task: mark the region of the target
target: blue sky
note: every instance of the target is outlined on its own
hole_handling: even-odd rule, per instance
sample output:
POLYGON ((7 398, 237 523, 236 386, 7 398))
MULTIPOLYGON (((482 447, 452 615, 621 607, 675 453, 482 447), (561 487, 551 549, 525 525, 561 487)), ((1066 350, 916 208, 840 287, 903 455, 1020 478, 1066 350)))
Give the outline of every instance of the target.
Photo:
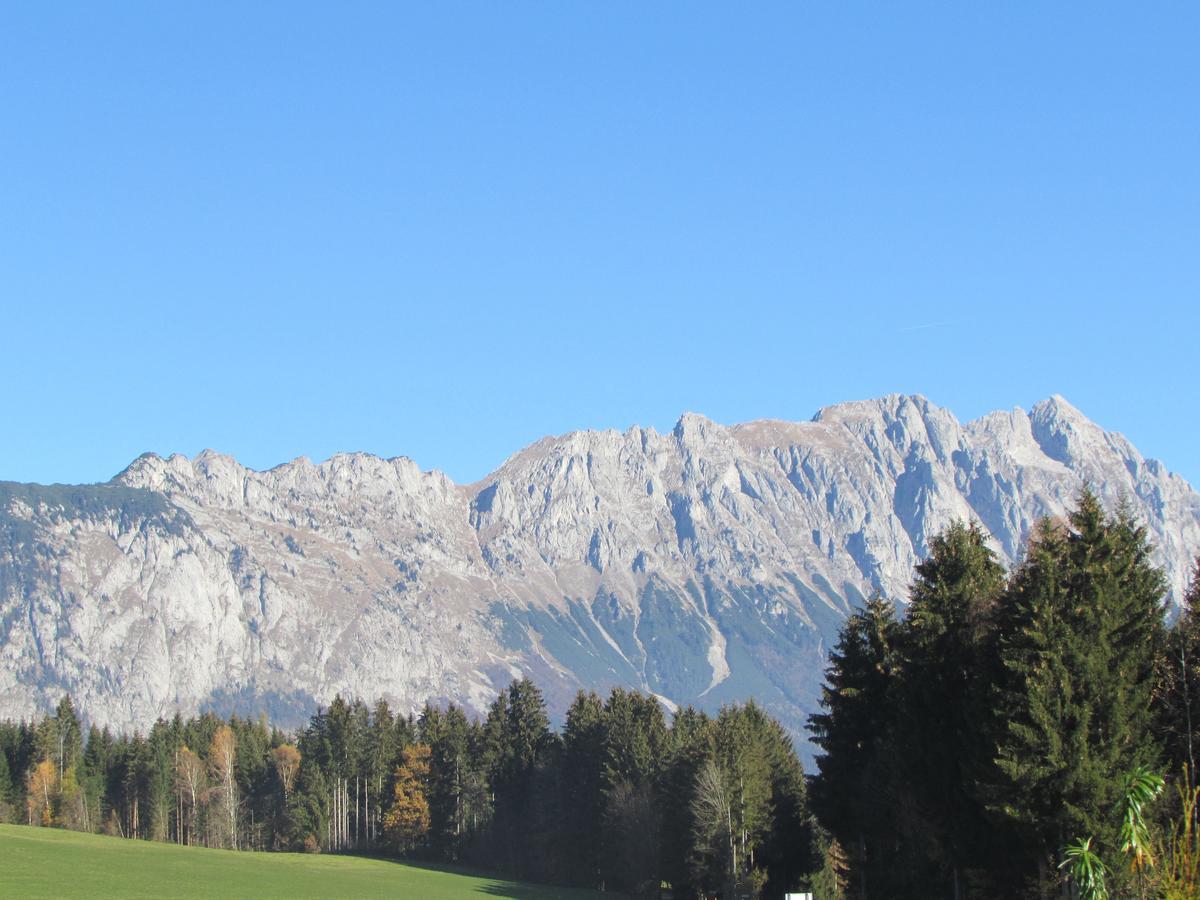
POLYGON ((687 409, 727 423, 762 417, 808 419, 821 405, 893 392, 920 392, 964 419, 1062 393, 1084 412, 1200 484, 1198 384, 1194 348, 1200 311, 1200 6, 1185 4, 556 4, 28 4, 0 6, 0 377, 4 386, 0 480, 104 481, 142 452, 227 451, 255 468, 352 449, 407 457, 473 481, 543 433, 644 424, 666 429, 687 409))

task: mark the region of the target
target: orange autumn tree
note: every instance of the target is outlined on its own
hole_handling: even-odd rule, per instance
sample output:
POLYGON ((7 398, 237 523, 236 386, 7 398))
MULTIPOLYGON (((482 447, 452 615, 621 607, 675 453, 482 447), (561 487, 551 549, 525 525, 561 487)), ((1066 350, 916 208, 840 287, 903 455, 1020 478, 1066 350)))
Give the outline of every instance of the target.
POLYGON ((209 753, 209 764, 215 785, 212 792, 218 811, 217 830, 220 835, 220 845, 238 849, 237 820, 238 802, 236 776, 236 738, 229 725, 222 725, 215 731, 209 753))
POLYGON ((430 825, 430 810, 426 794, 430 770, 430 746, 422 744, 405 747, 402 752, 402 760, 395 773, 394 800, 384 820, 384 828, 390 842, 401 852, 407 852, 422 842, 428 833, 430 825))
POLYGON ((44 759, 30 772, 27 793, 27 801, 29 816, 29 824, 49 825, 53 824, 53 806, 58 794, 59 773, 56 765, 49 759, 44 759))
POLYGON ((285 804, 290 797, 300 765, 301 755, 297 748, 292 745, 280 745, 270 751, 269 755, 279 778, 284 791, 285 804))

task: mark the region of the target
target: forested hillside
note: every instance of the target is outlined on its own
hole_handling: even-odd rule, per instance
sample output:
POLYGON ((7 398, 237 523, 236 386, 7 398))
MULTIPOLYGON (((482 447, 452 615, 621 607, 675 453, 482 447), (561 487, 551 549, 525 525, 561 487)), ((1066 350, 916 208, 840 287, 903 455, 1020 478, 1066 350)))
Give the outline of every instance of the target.
POLYGON ((784 729, 754 704, 727 707, 714 717, 687 708, 668 721, 658 699, 617 689, 606 698, 580 692, 560 734, 551 730, 540 690, 525 678, 500 693, 483 720, 469 719, 459 707, 426 707, 418 717, 396 717, 382 700, 372 706, 338 699, 293 737, 259 721, 202 717, 157 722, 147 735, 120 735, 91 727, 85 737, 70 699, 39 723, 0 724, 0 796, 7 799, 6 817, 18 821, 191 845, 251 850, 386 852, 446 862, 463 861, 517 878, 646 894, 665 879, 685 895, 706 889, 782 890, 809 882, 822 863, 806 802, 802 769, 784 729))

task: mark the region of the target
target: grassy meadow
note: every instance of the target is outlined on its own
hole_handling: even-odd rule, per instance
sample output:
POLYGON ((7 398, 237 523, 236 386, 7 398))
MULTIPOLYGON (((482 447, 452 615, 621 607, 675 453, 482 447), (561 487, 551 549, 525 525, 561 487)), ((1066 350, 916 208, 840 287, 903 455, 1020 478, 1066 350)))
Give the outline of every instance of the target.
POLYGON ((48 828, 0 824, 0 896, 29 898, 296 897, 327 897, 458 898, 487 897, 526 900, 585 900, 601 896, 595 892, 526 884, 447 869, 407 864, 381 859, 333 855, 233 852, 92 835, 48 828))

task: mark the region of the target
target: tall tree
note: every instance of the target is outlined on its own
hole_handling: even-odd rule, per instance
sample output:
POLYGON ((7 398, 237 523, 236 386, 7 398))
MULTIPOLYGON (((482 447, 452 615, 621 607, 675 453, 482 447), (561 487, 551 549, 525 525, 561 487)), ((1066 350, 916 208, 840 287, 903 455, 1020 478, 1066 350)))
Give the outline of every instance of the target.
POLYGON ((544 762, 551 740, 548 717, 541 692, 527 677, 513 681, 507 690, 501 692, 490 709, 486 726, 491 781, 495 799, 494 833, 497 839, 499 856, 496 862, 504 869, 516 875, 527 875, 542 852, 537 804, 536 777, 539 765, 544 762))
POLYGON ((667 733, 662 707, 657 698, 614 687, 605 704, 603 725, 602 790, 604 801, 601 865, 604 884, 637 893, 658 881, 660 806, 657 795, 658 780, 666 757, 667 733))
POLYGON ((57 705, 54 714, 43 719, 37 730, 38 738, 38 753, 41 758, 53 760, 60 778, 66 769, 77 764, 82 754, 82 732, 79 719, 70 696, 66 694, 57 705))
POLYGON ((30 773, 27 790, 28 824, 48 826, 54 824, 54 806, 58 798, 59 775, 57 767, 51 759, 44 759, 35 766, 30 773))
POLYGON ((662 856, 662 877, 675 887, 677 895, 688 896, 702 892, 704 871, 697 858, 704 853, 696 848, 693 798, 700 769, 706 762, 715 759, 715 725, 708 715, 687 706, 675 715, 671 727, 668 756, 661 779, 659 796, 662 807, 661 852, 662 856))
POLYGON ((439 716, 423 716, 422 735, 427 736, 430 753, 429 800, 431 819, 430 837, 435 854, 444 860, 454 860, 459 857, 470 819, 472 798, 470 794, 473 765, 470 755, 469 737, 470 727, 465 715, 457 706, 451 705, 439 716))
POLYGON ((739 844, 734 823, 734 801, 726 775, 714 758, 707 758, 697 771, 692 793, 691 809, 694 843, 697 853, 696 861, 703 866, 700 881, 715 878, 721 896, 735 896, 737 885, 745 861, 739 857, 739 844))
POLYGON ((1160 750, 1151 730, 1154 666, 1162 641, 1161 599, 1165 590, 1165 578, 1150 563, 1145 531, 1134 524, 1125 509, 1110 518, 1092 493, 1085 491, 1065 525, 1043 522, 1031 543, 1027 559, 1012 581, 1000 618, 1000 655, 1003 668, 995 711, 998 775, 993 810, 1019 837, 1026 852, 1026 870, 1047 891, 1057 853, 1072 840, 1093 836, 1102 852, 1115 853, 1117 845, 1116 827, 1108 814, 1122 793, 1124 775, 1141 765, 1155 764, 1160 750))
POLYGON ((896 652, 897 624, 893 605, 877 595, 845 622, 831 656, 820 703, 825 712, 810 717, 809 724, 814 743, 822 750, 809 793, 814 810, 849 856, 853 891, 862 897, 891 894, 897 834, 896 810, 891 802, 889 773, 896 652))
POLYGON ((407 853, 423 844, 428 835, 430 827, 430 808, 427 797, 430 768, 430 747, 424 744, 406 746, 402 751, 402 760, 395 773, 393 802, 385 818, 385 831, 392 845, 401 853, 407 853))
POLYGON ((220 836, 219 845, 237 849, 238 841, 237 814, 238 810, 238 799, 236 777, 237 746, 233 730, 227 725, 221 725, 214 733, 208 756, 210 769, 215 787, 220 836))
POLYGON ((981 726, 990 719, 997 668, 994 649, 994 619, 1006 576, 977 524, 956 522, 931 540, 929 556, 917 566, 906 617, 898 633, 898 677, 895 683, 895 706, 903 713, 895 718, 896 764, 901 828, 912 855, 929 860, 935 867, 916 876, 930 888, 936 880, 949 887, 956 899, 963 897, 968 880, 979 881, 994 855, 1002 857, 1002 846, 989 826, 984 805, 975 787, 992 762, 991 735, 981 726))
POLYGON ((560 842, 563 868, 571 882, 598 888, 601 880, 602 832, 604 805, 602 770, 604 743, 604 705, 597 693, 580 690, 567 712, 563 735, 562 780, 564 818, 560 842))
POLYGON ((270 752, 270 759, 281 786, 285 803, 290 797, 300 765, 301 757, 297 748, 293 745, 285 744, 274 747, 270 752))
POLYGON ((1167 636, 1159 662, 1156 714, 1156 731, 1162 736, 1167 771, 1178 772, 1186 766, 1192 786, 1196 784, 1196 766, 1200 758, 1200 558, 1194 564, 1192 578, 1184 598, 1182 612, 1167 636))
POLYGON ((186 843, 190 845, 195 843, 198 818, 201 806, 206 795, 206 775, 204 762, 192 751, 184 745, 180 750, 177 757, 175 778, 176 788, 183 799, 183 804, 186 817, 183 823, 186 843))
POLYGON ((0 822, 7 822, 10 814, 9 805, 11 801, 13 784, 7 757, 4 746, 0 742, 0 822))

